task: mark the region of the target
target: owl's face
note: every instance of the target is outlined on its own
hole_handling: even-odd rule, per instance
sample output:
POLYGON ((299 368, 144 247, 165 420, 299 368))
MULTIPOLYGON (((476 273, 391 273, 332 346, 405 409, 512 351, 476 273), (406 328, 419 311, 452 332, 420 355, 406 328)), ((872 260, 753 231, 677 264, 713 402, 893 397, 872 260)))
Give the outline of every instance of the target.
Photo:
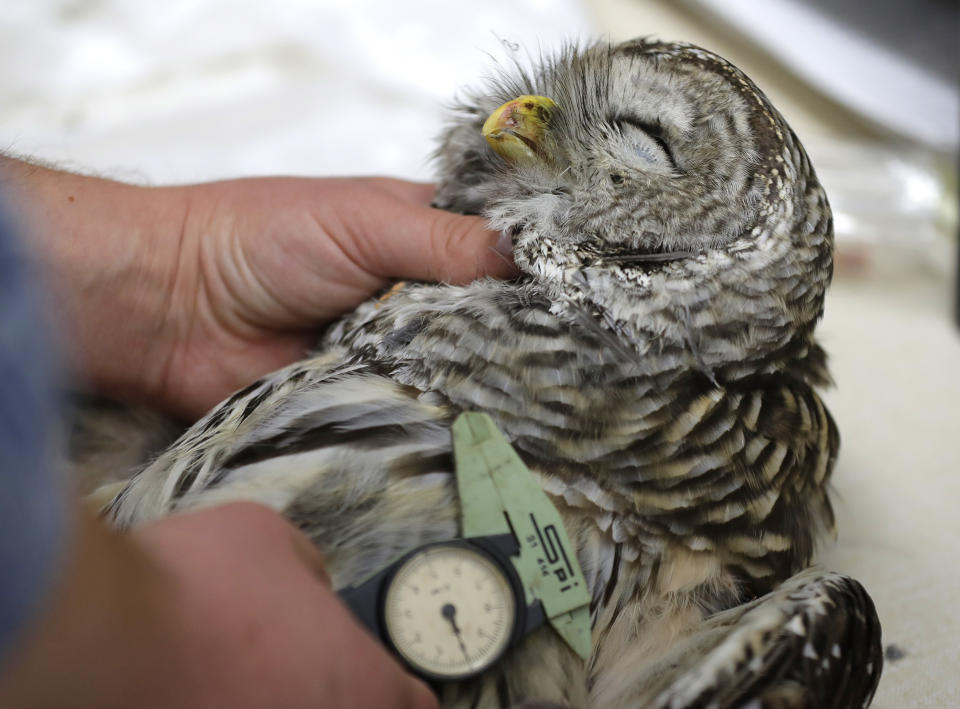
POLYGON ((799 166, 789 152, 800 150, 782 119, 759 90, 739 70, 713 54, 692 46, 636 40, 618 45, 571 49, 531 74, 520 71, 496 81, 487 93, 460 107, 461 120, 446 132, 438 157, 442 174, 436 205, 456 211, 487 214, 495 227, 512 231, 517 249, 523 252, 527 239, 551 238, 553 248, 602 256, 702 250, 727 244, 756 228, 769 229, 782 214, 802 209, 802 187, 778 178, 794 178, 799 166), (535 158, 527 160, 506 158, 493 151, 481 134, 483 123, 502 104, 526 93, 549 98, 542 132, 534 136, 535 158))

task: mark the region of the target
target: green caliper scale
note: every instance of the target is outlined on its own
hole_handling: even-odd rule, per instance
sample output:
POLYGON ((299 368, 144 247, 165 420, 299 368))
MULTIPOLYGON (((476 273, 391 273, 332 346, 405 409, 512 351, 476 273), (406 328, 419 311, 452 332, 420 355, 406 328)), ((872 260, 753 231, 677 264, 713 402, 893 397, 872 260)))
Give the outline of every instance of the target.
POLYGON ((413 671, 435 682, 467 679, 487 669, 525 634, 547 621, 574 652, 586 660, 591 653, 590 593, 561 517, 528 468, 488 415, 481 413, 461 413, 452 426, 453 448, 462 517, 462 538, 428 544, 410 552, 355 587, 339 592, 356 617, 413 671))
POLYGON ((510 558, 523 586, 526 604, 540 602, 551 625, 577 654, 586 660, 591 653, 590 595, 577 559, 576 550, 570 541, 559 513, 516 452, 487 414, 465 413, 459 416, 452 427, 457 481, 462 511, 462 535, 466 538, 509 533, 515 536, 520 548, 519 555, 510 558))

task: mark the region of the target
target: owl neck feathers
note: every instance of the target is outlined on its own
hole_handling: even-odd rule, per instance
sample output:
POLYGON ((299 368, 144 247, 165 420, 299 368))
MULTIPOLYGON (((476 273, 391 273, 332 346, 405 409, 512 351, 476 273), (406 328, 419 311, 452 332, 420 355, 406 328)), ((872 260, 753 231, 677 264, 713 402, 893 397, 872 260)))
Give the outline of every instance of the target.
POLYGON ((661 262, 618 264, 583 251, 562 248, 548 238, 526 232, 517 239, 516 262, 520 269, 534 278, 552 304, 551 311, 563 317, 591 317, 635 350, 646 369, 665 371, 679 365, 703 371, 709 376, 721 369, 728 373, 756 373, 766 366, 777 370, 792 360, 804 360, 813 346, 812 331, 822 313, 823 295, 831 275, 832 236, 829 227, 829 211, 818 187, 804 197, 810 203, 796 211, 791 200, 776 203, 777 214, 761 215, 758 224, 728 244, 661 262))

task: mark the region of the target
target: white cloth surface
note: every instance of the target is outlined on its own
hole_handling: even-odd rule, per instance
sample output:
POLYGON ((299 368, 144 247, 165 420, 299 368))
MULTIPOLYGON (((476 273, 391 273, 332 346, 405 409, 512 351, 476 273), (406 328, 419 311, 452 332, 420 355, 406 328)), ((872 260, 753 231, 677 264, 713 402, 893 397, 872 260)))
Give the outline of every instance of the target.
POLYGON ((932 273, 882 272, 860 278, 837 279, 827 299, 826 315, 820 331, 837 385, 825 398, 841 432, 841 453, 833 476, 839 540, 821 559, 822 564, 859 578, 873 598, 883 625, 883 640, 888 655, 874 707, 881 709, 960 707, 960 612, 956 601, 960 594, 960 523, 957 511, 960 489, 960 337, 949 321, 949 288, 932 273))
POLYGON ((464 84, 477 84, 491 66, 491 56, 502 60, 512 53, 499 40, 536 52, 539 45, 546 51, 564 41, 594 35, 584 10, 573 0, 492 0, 482 3, 455 3, 432 0, 393 2, 386 0, 285 0, 273 3, 220 0, 165 0, 160 6, 136 0, 17 0, 5 5, 0 22, 0 148, 122 178, 161 184, 257 174, 344 174, 383 173, 427 180, 432 174, 428 160, 445 116, 443 108, 464 84))

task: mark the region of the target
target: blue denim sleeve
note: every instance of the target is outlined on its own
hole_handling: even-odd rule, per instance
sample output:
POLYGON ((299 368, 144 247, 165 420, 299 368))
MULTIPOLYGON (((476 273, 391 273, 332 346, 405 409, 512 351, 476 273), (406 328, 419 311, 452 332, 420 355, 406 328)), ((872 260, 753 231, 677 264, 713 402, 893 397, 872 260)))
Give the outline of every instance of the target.
POLYGON ((16 636, 43 600, 56 571, 67 525, 66 490, 53 462, 56 451, 57 370, 38 296, 19 242, 15 238, 12 221, 5 215, 0 194, 0 670, 16 636))

